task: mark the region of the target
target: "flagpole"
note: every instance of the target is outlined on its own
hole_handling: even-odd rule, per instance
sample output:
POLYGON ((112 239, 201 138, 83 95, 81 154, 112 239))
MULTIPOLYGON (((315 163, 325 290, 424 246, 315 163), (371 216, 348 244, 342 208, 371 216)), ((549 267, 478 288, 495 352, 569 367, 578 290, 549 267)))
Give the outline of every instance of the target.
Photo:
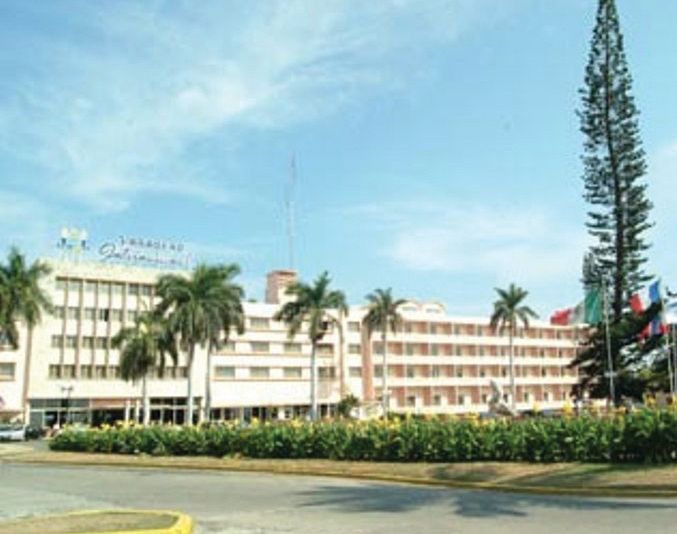
POLYGON ((605 327, 606 333, 606 343, 608 363, 609 391, 612 406, 615 402, 615 391, 614 378, 613 363, 611 347, 611 342, 609 322, 608 300, 606 284, 604 277, 602 277, 603 302, 605 327))
MULTIPOLYGON (((674 377, 669 337, 670 330, 666 322, 665 321, 666 329, 663 337, 664 347, 666 355, 668 369, 669 385, 671 395, 674 395, 675 391, 675 382, 673 378, 674 377)), ((660 300, 661 306, 659 313, 659 320, 662 328, 664 316, 667 317, 666 310, 666 302, 660 290, 660 278, 657 287, 658 295, 660 300)), ((654 335, 652 330, 652 335, 654 335)))

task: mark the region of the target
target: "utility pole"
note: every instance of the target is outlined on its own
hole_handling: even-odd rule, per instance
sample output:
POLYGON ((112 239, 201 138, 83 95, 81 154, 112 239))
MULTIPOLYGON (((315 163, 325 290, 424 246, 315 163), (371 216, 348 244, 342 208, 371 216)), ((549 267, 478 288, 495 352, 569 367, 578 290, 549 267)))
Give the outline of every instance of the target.
POLYGON ((294 244, 294 202, 296 183, 297 166, 296 165, 296 158, 294 153, 292 153, 289 178, 285 188, 285 199, 286 221, 287 232, 289 269, 294 270, 295 263, 294 244))
POLYGON ((606 281, 604 277, 602 277, 603 307, 605 328, 606 334, 607 364, 608 369, 606 374, 609 379, 609 389, 610 399, 612 406, 615 402, 615 391, 613 362, 611 344, 611 339, 609 321, 608 296, 607 292, 606 281))

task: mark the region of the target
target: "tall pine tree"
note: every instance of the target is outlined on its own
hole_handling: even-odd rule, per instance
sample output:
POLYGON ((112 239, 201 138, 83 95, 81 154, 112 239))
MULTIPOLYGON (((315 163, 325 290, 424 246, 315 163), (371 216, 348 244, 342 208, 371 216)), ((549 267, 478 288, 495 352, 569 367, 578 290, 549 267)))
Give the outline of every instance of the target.
MULTIPOLYGON (((588 63, 585 72, 584 87, 580 90, 583 108, 578 112, 584 137, 584 197, 590 206, 586 225, 594 243, 584 258, 583 285, 586 290, 599 286, 603 277, 608 292, 613 370, 619 372, 617 394, 634 393, 637 389, 634 378, 638 363, 638 352, 634 346, 641 328, 655 311, 637 319, 628 311, 630 295, 641 288, 650 278, 644 270, 648 245, 643 235, 650 226, 649 215, 652 206, 646 195, 646 185, 642 180, 646 167, 638 126, 638 112, 632 94, 632 80, 627 63, 615 0, 599 0, 588 63)), ((594 384, 594 393, 606 395, 607 381, 602 377, 607 368, 606 337, 604 328, 592 331, 587 345, 573 363, 581 367, 582 384, 594 384)))
MULTIPOLYGON (((584 198, 590 205, 587 224, 589 232, 596 242, 590 250, 596 265, 588 267, 588 273, 601 272, 609 283, 612 322, 619 322, 632 293, 638 290, 650 278, 643 269, 646 259, 645 253, 649 246, 644 239, 645 232, 651 225, 649 218, 651 204, 646 195, 646 186, 641 180, 647 169, 639 133, 638 112, 632 94, 632 78, 628 68, 615 0, 599 0, 597 15, 583 87, 580 91, 583 105, 579 115, 584 136, 584 198)), ((585 284, 590 285, 592 281, 586 279, 585 284)))

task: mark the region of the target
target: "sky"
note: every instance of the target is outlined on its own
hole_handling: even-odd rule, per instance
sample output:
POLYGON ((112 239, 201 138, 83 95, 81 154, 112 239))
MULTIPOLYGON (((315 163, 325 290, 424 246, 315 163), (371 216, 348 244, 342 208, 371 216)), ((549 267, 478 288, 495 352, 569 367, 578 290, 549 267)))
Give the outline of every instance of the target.
MULTIPOLYGON (((183 242, 199 262, 238 262, 243 271, 239 279, 250 298, 262 298, 267 271, 289 267, 285 203, 293 156, 296 162, 294 201, 295 266, 306 281, 326 270, 351 303, 359 303, 376 287, 392 287, 396 296, 443 301, 452 314, 488 315, 496 288, 515 282, 529 291, 528 303, 543 317, 581 300, 581 258, 589 243, 584 226, 586 206, 582 198, 582 136, 576 115, 595 12, 594 0, 384 0, 379 2, 294 0, 257 2, 204 1, 32 2, 6 0, 0 3, 0 251, 16 244, 31 257, 58 257, 57 241, 62 226, 85 228, 91 237, 87 259, 97 260, 99 245, 125 234, 183 242)), ((673 178, 677 173, 677 41, 674 37, 677 3, 663 0, 617 0, 648 163, 648 194, 653 204, 649 271, 676 287, 675 245, 677 192, 673 178)))

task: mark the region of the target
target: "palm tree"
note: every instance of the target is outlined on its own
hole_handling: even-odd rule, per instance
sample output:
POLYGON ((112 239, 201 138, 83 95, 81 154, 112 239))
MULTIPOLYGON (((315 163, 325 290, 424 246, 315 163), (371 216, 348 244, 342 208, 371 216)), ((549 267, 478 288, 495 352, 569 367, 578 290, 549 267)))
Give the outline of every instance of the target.
POLYGON ((366 296, 369 303, 367 313, 363 319, 363 323, 367 330, 367 337, 370 343, 372 333, 377 330, 381 331, 382 344, 383 348, 382 373, 382 395, 383 411, 384 417, 387 417, 389 407, 388 376, 387 353, 387 334, 389 329, 394 334, 402 327, 403 320, 398 310, 399 306, 407 302, 403 299, 393 299, 391 287, 386 289, 377 289, 372 293, 366 296))
POLYGON ((240 272, 239 266, 234 264, 209 266, 201 263, 194 270, 190 277, 173 274, 161 276, 158 281, 157 293, 161 300, 157 309, 167 317, 169 328, 179 338, 181 347, 187 354, 187 403, 187 424, 193 424, 192 368, 197 344, 207 348, 207 359, 205 379, 206 384, 204 410, 205 418, 209 420, 210 410, 211 353, 223 340, 219 336, 224 335, 227 342, 233 327, 239 333, 244 333, 244 314, 242 303, 245 291, 232 281, 240 272))
POLYGON ((287 325, 289 338, 293 338, 301 329, 304 322, 308 322, 308 335, 311 345, 310 416, 313 421, 317 419, 317 374, 316 355, 317 345, 327 332, 331 324, 340 328, 339 317, 348 311, 344 293, 336 290, 328 290, 331 280, 326 270, 311 284, 297 282, 289 285, 285 293, 296 298, 284 305, 275 315, 274 320, 282 321, 287 325), (332 310, 338 311, 338 316, 332 315, 332 310))
POLYGON ((147 386, 147 378, 149 373, 153 368, 157 368, 160 376, 163 375, 166 362, 166 354, 170 356, 175 366, 178 362, 178 352, 174 335, 169 328, 168 322, 158 311, 151 311, 140 314, 133 326, 124 328, 115 335, 112 340, 112 347, 121 350, 120 357, 120 365, 121 377, 125 380, 135 382, 141 379, 142 391, 143 417, 143 424, 147 425, 150 420, 150 410, 147 386))
POLYGON ((523 304, 524 299, 529 295, 527 291, 511 283, 508 289, 495 288, 499 297, 494 303, 494 310, 491 317, 490 324, 492 328, 500 333, 507 327, 509 334, 509 364, 511 395, 511 407, 514 412, 516 401, 515 373, 514 372, 514 345, 513 341, 516 334, 518 323, 522 323, 526 329, 529 325, 529 318, 538 318, 537 314, 529 307, 523 304))
POLYGON ((27 402, 29 378, 32 354, 32 341, 33 329, 41 320, 43 312, 52 313, 53 306, 48 294, 40 285, 43 279, 51 273, 50 266, 37 260, 28 266, 25 258, 16 247, 12 247, 8 256, 7 264, 0 266, 0 330, 9 344, 15 349, 19 349, 19 335, 16 322, 24 322, 27 328, 25 368, 24 372, 23 401, 25 406, 27 402))

